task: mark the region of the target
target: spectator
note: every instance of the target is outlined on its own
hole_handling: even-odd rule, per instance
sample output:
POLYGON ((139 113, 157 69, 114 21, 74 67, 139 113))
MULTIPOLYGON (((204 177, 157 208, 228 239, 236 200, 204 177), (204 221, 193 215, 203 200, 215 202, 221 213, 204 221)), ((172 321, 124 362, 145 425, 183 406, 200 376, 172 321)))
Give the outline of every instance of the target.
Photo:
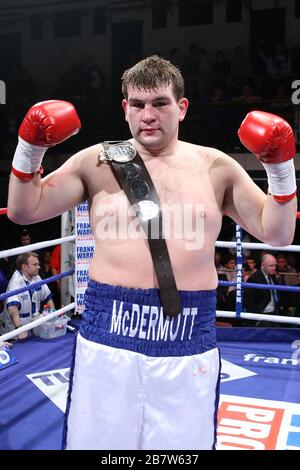
POLYGON ((212 64, 212 68, 214 77, 214 86, 217 88, 221 88, 225 89, 227 84, 227 81, 230 75, 230 62, 225 59, 225 55, 224 51, 220 50, 216 52, 215 60, 212 64))
MULTIPOLYGON (((3 313, 4 327, 6 332, 20 327, 30 322, 34 313, 41 312, 44 304, 48 303, 50 308, 55 308, 50 290, 46 284, 42 286, 17 294, 11 296, 7 299, 5 308, 3 313)), ((40 266, 38 256, 35 252, 28 252, 18 256, 16 261, 17 269, 10 280, 6 291, 11 291, 41 281, 39 274, 40 266)), ((28 332, 24 332, 19 335, 19 339, 23 339, 28 336, 28 332)))
MULTIPOLYGON (((31 244, 31 236, 27 229, 22 229, 19 235, 19 241, 17 242, 17 246, 26 246, 31 244)), ((16 268, 16 264, 17 256, 12 256, 9 258, 8 265, 8 274, 10 278, 13 274, 16 268)))
MULTIPOLYGON (((278 283, 282 285, 293 286, 297 286, 298 282, 298 277, 296 269, 289 266, 287 259, 282 253, 277 256, 277 265, 278 279, 278 283)), ((294 302, 295 298, 294 293, 286 291, 281 291, 281 304, 283 308, 285 314, 288 314, 291 308, 295 306, 294 302)))
POLYGON ((248 264, 249 263, 243 263, 243 270, 242 268, 243 276, 243 282, 247 282, 247 281, 251 274, 250 268, 248 264))
POLYGON ((231 62, 231 76, 235 84, 235 91, 237 95, 241 95, 242 88, 244 85, 249 83, 253 76, 253 72, 251 64, 243 46, 236 46, 234 52, 234 56, 231 62))
POLYGON ((248 256, 247 258, 246 256, 246 262, 249 267, 250 271, 250 275, 257 271, 256 264, 256 262, 254 258, 248 256))
POLYGON ((275 49, 273 53, 270 57, 268 63, 268 72, 271 79, 271 91, 272 95, 275 92, 276 88, 279 83, 287 84, 288 77, 290 72, 290 65, 288 52, 283 44, 280 42, 275 45, 275 49))
MULTIPOLYGON (((61 245, 57 245, 54 249, 52 253, 50 262, 51 274, 53 276, 61 273, 61 245)), ((60 307, 61 301, 61 281, 59 278, 56 282, 55 298, 54 298, 56 306, 60 307)))
MULTIPOLYGON (((271 315, 276 315, 280 314, 279 297, 279 291, 268 289, 252 289, 249 288, 245 290, 244 301, 245 308, 247 312, 256 313, 261 313, 271 315)), ((276 275, 275 276, 276 271, 277 261, 273 255, 269 254, 265 254, 262 258, 261 263, 261 267, 249 277, 247 282, 259 284, 277 284, 276 275)), ((261 326, 272 327, 277 326, 276 323, 268 321, 258 321, 255 326, 261 326)), ((243 324, 250 324, 247 321, 243 324)))
MULTIPOLYGON (((8 282, 7 277, 2 269, 0 269, 0 294, 5 293, 7 288, 8 282)), ((0 315, 2 311, 4 306, 4 301, 0 301, 0 315)))

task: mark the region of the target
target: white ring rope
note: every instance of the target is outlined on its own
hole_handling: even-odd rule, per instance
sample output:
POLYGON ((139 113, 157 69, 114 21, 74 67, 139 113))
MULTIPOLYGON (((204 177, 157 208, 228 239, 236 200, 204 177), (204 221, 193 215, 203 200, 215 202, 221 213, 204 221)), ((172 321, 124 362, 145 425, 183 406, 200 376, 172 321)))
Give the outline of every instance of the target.
POLYGON ((247 312, 241 312, 241 313, 240 317, 237 317, 235 311, 223 311, 217 310, 216 312, 216 316, 219 317, 234 318, 236 319, 241 318, 251 320, 268 321, 272 321, 280 323, 287 323, 285 324, 291 323, 293 324, 300 325, 300 318, 298 317, 291 317, 276 315, 262 314, 247 312))
POLYGON ((40 242, 15 248, 0 251, 0 259, 3 258, 21 254, 30 251, 38 250, 47 247, 53 246, 72 241, 75 241, 76 237, 75 235, 71 235, 71 236, 64 237, 46 241, 44 242, 40 242))
MULTIPOLYGON (((283 247, 272 246, 268 244, 260 243, 259 243, 242 242, 242 247, 246 249, 260 250, 281 251, 285 251, 290 252, 294 251, 296 252, 300 252, 300 245, 290 245, 283 247)), ((236 248, 236 242, 216 241, 216 242, 215 246, 219 248, 236 248)))
MULTIPOLYGON (((41 249, 46 247, 58 245, 62 243, 66 243, 71 241, 75 241, 76 237, 75 235, 69 236, 28 245, 10 249, 0 251, 0 259, 2 258, 16 255, 30 251, 41 249)), ((275 247, 267 244, 261 243, 246 243, 242 243, 242 247, 248 249, 258 250, 262 250, 296 252, 300 252, 300 245, 290 245, 283 247, 275 247)), ((236 248, 236 242, 216 241, 215 246, 219 248, 236 248)))
POLYGON ((32 329, 46 322, 47 321, 75 308, 75 302, 72 303, 54 312, 48 314, 21 327, 10 332, 3 334, 5 335, 0 336, 0 341, 7 341, 7 340, 19 335, 19 334, 32 329))
MULTIPOLYGON (((240 316, 236 317, 236 312, 232 311, 224 311, 216 310, 216 317, 232 318, 240 318, 252 320, 274 321, 280 323, 290 323, 300 325, 300 318, 275 315, 260 314, 247 312, 242 312, 240 316)), ((11 256, 17 255, 28 252, 73 241, 76 241, 76 236, 74 235, 69 236, 32 244, 11 249, 0 251, 0 259, 11 256)), ((31 329, 41 324, 74 308, 75 304, 74 302, 69 305, 25 325, 16 330, 10 332, 0 336, 0 341, 5 341, 14 337, 23 332, 31 329)), ((300 245, 290 245, 283 247, 277 247, 262 243, 242 243, 242 247, 246 249, 294 252, 300 252, 300 245)), ((219 248, 236 248, 236 242, 216 241, 215 246, 219 248)))

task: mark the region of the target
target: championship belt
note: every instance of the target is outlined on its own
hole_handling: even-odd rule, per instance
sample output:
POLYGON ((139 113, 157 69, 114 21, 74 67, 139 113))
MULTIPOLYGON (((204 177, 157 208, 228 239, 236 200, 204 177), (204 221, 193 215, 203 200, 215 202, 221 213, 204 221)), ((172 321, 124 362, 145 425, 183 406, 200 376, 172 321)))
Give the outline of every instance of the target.
POLYGON ((111 166, 113 172, 120 186, 124 191, 147 237, 150 249, 151 255, 159 286, 160 299, 165 314, 172 317, 180 314, 180 298, 173 272, 165 239, 163 234, 162 217, 159 198, 147 169, 140 155, 129 141, 109 141, 101 143, 102 147, 99 154, 99 162, 108 162, 111 166), (152 237, 154 231, 156 236, 152 237))

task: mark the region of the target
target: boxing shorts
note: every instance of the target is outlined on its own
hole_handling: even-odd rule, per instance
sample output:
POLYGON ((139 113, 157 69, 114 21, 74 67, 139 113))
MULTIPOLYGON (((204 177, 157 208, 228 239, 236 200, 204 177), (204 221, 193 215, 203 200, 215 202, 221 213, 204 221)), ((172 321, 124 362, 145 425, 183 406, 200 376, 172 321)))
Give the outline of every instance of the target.
POLYGON ((180 291, 181 313, 175 317, 164 316, 157 289, 136 289, 100 284, 91 280, 85 294, 85 309, 75 347, 66 414, 63 444, 64 449, 108 450, 119 449, 166 449, 214 449, 216 438, 216 426, 219 395, 220 365, 219 351, 216 347, 215 322, 216 291, 180 291))

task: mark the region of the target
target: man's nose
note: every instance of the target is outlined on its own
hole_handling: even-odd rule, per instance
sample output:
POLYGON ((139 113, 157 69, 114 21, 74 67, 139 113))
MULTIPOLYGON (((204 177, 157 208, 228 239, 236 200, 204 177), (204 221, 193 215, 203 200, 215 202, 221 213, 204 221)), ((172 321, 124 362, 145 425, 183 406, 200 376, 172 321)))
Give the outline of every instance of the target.
POLYGON ((148 122, 150 122, 156 119, 155 118, 153 111, 153 108, 151 107, 145 106, 144 110, 143 111, 143 121, 148 122))

